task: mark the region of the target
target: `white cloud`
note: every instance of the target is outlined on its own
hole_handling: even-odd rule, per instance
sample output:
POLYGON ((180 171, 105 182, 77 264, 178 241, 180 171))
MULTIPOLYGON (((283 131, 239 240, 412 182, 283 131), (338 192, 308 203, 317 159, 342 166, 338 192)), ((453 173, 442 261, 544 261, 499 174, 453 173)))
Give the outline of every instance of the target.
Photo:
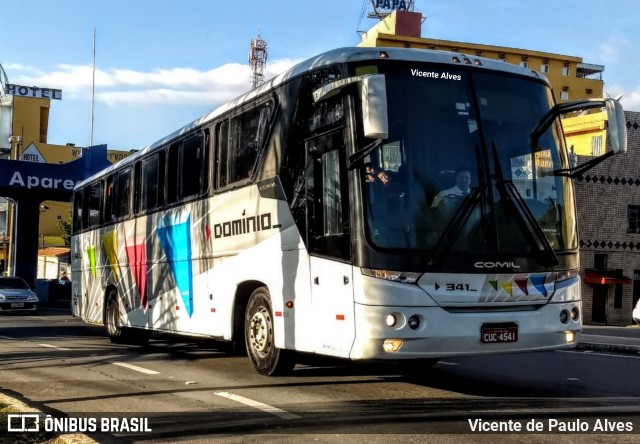
POLYGON ((625 110, 629 111, 633 111, 640 112, 640 84, 633 90, 627 90, 619 85, 612 85, 606 89, 606 93, 612 97, 616 97, 622 94, 622 98, 620 100, 622 105, 625 110))
POLYGON ((600 51, 598 53, 599 58, 605 63, 611 63, 616 62, 628 56, 629 50, 633 45, 631 41, 625 37, 618 35, 613 35, 608 37, 599 44, 600 51))
MULTIPOLYGON (((251 73, 249 66, 236 63, 228 63, 221 66, 205 71, 184 67, 146 71, 138 71, 126 69, 96 69, 95 77, 96 91, 96 100, 111 106, 119 105, 182 104, 208 105, 221 104, 234 98, 249 90, 251 73)), ((46 73, 31 67, 19 66, 21 74, 12 79, 12 83, 62 89, 64 99, 77 99, 86 100, 90 98, 93 72, 91 65, 73 65, 64 64, 56 66, 56 70, 46 73)), ((266 80, 288 69, 297 62, 293 60, 281 59, 268 64, 264 74, 266 80)), ((12 66, 16 71, 17 66, 12 66)))

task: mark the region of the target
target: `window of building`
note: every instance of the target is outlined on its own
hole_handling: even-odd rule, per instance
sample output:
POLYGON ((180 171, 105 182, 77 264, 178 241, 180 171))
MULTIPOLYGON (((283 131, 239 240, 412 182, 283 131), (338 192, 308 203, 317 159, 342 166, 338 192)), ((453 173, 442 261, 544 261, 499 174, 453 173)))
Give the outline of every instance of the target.
POLYGON ((563 100, 569 100, 569 92, 567 91, 561 91, 560 94, 560 99, 563 100))
POLYGON ((570 74, 570 67, 568 66, 564 66, 561 72, 563 76, 569 76, 570 74))
POLYGON ((599 270, 605 270, 607 269, 608 261, 608 255, 606 254, 601 253, 598 253, 594 254, 594 269, 599 270))
POLYGON ((628 209, 627 213, 628 217, 628 228, 627 233, 640 234, 640 205, 628 205, 628 209))
POLYGON ((544 73, 548 73, 549 71, 549 65, 547 64, 542 64, 541 67, 541 72, 544 73))
POLYGON ((521 61, 520 64, 520 66, 524 68, 528 68, 529 66, 527 61, 521 61))
POLYGON ((592 156, 599 156, 604 153, 602 148, 603 143, 603 139, 602 135, 597 135, 599 136, 593 136, 592 139, 592 156))
MULTIPOLYGON (((614 297, 614 308, 617 309, 621 309, 622 307, 623 293, 623 284, 617 283, 619 284, 615 284, 614 297)), ((621 269, 616 269, 615 271, 617 276, 623 276, 623 270, 621 269)))

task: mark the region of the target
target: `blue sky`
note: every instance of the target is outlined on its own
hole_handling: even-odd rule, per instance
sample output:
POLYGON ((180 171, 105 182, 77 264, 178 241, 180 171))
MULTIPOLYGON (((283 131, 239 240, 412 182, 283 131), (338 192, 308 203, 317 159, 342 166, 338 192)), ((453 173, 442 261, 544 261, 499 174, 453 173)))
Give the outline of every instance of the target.
MULTIPOLYGON (((268 43, 268 59, 265 77, 270 78, 297 62, 329 49, 356 45, 360 38, 358 32, 368 30, 376 21, 362 17, 363 8, 370 6, 369 0, 275 1, 135 0, 3 0, 3 22, 0 28, 0 60, 11 83, 63 90, 63 101, 53 101, 49 125, 49 143, 88 146, 90 138, 92 39, 94 27, 97 33, 95 116, 94 143, 125 150, 142 148, 251 88, 247 59, 250 39, 259 33, 268 43)), ((605 65, 605 91, 614 96, 622 93, 625 109, 640 111, 640 47, 637 43, 640 26, 640 15, 634 0, 416 0, 416 9, 428 18, 422 27, 422 37, 507 46, 582 57, 585 63, 605 65)))

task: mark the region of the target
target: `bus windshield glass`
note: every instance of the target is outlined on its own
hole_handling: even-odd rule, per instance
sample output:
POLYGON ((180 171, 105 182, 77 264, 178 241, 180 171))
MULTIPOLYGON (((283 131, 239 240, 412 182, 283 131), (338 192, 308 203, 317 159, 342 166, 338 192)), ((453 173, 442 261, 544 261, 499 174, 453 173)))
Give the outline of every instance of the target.
POLYGON ((546 250, 562 251, 577 248, 573 197, 567 178, 555 176, 553 171, 569 166, 559 121, 549 128, 535 148, 531 147, 530 134, 537 122, 554 105, 550 89, 542 82, 511 75, 483 73, 434 65, 408 65, 380 66, 379 71, 385 74, 389 117, 389 137, 364 158, 362 172, 368 237, 377 248, 435 250, 447 240, 451 252, 508 252, 524 254, 546 250))

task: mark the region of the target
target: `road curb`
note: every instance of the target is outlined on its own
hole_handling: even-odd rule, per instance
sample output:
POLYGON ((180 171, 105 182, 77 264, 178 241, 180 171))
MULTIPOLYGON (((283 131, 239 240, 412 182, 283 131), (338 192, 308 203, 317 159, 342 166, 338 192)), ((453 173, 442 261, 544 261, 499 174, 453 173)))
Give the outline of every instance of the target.
POLYGON ((640 346, 635 345, 617 344, 595 343, 578 343, 576 347, 577 350, 594 351, 625 354, 636 355, 640 354, 640 346))
MULTIPOLYGON (((19 400, 6 395, 0 391, 0 404, 5 404, 11 407, 21 413, 38 413, 44 415, 44 413, 37 409, 30 406, 19 400)), ((66 434, 56 435, 54 442, 64 444, 100 444, 88 436, 80 433, 76 433, 74 434, 66 434)))

